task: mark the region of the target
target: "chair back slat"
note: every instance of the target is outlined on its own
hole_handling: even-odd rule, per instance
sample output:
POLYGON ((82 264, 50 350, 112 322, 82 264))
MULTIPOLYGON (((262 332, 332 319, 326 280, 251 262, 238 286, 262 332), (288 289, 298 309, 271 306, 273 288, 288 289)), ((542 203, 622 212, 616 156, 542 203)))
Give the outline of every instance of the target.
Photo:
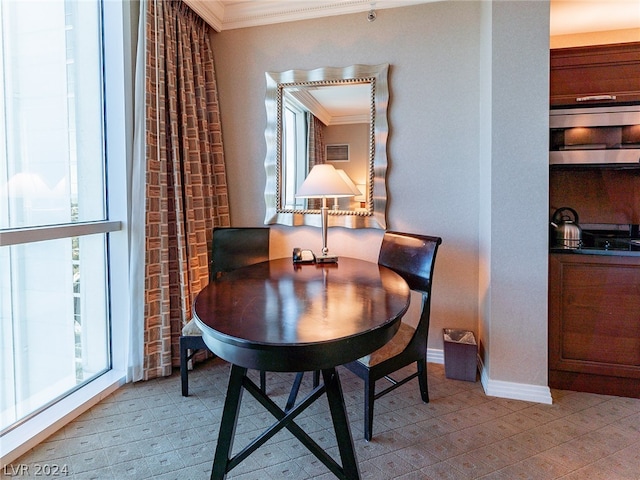
POLYGON ((223 273, 229 272, 238 268, 269 260, 269 227, 222 228, 218 227, 213 229, 210 263, 210 280, 214 280, 223 273))
POLYGON ((435 259, 438 247, 442 242, 441 238, 437 237, 397 232, 385 232, 379 255, 378 263, 393 270, 404 278, 410 289, 429 294, 431 290, 431 280, 435 263, 435 259))

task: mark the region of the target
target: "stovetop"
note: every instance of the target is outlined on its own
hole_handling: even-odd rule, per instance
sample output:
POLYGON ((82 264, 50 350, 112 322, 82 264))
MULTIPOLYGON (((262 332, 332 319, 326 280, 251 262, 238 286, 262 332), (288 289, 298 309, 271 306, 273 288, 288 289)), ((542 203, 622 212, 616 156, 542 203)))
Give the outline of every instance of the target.
POLYGON ((576 253, 593 253, 615 255, 640 255, 640 236, 639 225, 635 224, 581 224, 582 232, 582 239, 580 248, 570 249, 552 245, 552 251, 557 252, 563 252, 572 251, 576 253))
POLYGON ((586 224, 582 226, 582 248, 591 248, 607 250, 640 251, 640 237, 637 225, 591 224, 586 224))

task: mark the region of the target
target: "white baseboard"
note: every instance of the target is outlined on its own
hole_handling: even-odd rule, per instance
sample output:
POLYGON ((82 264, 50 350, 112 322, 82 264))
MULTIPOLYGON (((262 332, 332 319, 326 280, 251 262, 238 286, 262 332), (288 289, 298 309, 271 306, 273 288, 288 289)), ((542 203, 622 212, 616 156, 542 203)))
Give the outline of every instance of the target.
POLYGON ((545 386, 508 382, 490 379, 486 374, 485 370, 481 368, 481 381, 486 395, 498 397, 532 402, 546 404, 552 404, 552 398, 550 388, 545 386))
MULTIPOLYGON (((478 367, 480 371, 480 377, 482 385, 486 395, 503 398, 526 401, 545 404, 552 404, 551 389, 547 386, 534 385, 494 380, 489 378, 480 357, 478 355, 478 367)), ((444 351, 441 349, 427 349, 427 361, 433 363, 444 364, 444 351)))
POLYGON ((427 351, 427 362, 439 364, 444 364, 444 351, 441 349, 432 349, 428 348, 427 351))
POLYGON ((489 379, 483 374, 481 380, 486 394, 489 396, 512 399, 544 404, 552 404, 553 401, 549 387, 509 382, 498 381, 489 379))

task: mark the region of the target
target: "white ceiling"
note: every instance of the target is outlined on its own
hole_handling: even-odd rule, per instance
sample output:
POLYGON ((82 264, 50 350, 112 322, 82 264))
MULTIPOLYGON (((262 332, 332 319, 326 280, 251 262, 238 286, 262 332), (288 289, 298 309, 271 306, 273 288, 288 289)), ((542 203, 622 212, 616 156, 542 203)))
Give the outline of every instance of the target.
MULTIPOLYGON (((351 13, 368 12, 373 5, 376 10, 440 1, 461 1, 459 0, 184 0, 217 31, 260 25, 351 13)), ((640 0, 550 0, 550 32, 552 36, 557 35, 640 28, 640 0)))

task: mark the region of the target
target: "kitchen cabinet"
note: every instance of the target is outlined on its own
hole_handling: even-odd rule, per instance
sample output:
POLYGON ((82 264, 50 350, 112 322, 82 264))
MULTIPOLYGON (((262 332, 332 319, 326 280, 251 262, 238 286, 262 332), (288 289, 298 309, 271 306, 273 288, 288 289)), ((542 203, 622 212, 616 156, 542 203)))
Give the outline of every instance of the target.
POLYGON ((640 41, 616 44, 552 49, 550 53, 550 102, 552 107, 565 106, 584 106, 636 102, 640 102, 640 41))
POLYGON ((554 388, 640 398, 640 256, 594 255, 575 253, 549 255, 549 386, 554 388))

